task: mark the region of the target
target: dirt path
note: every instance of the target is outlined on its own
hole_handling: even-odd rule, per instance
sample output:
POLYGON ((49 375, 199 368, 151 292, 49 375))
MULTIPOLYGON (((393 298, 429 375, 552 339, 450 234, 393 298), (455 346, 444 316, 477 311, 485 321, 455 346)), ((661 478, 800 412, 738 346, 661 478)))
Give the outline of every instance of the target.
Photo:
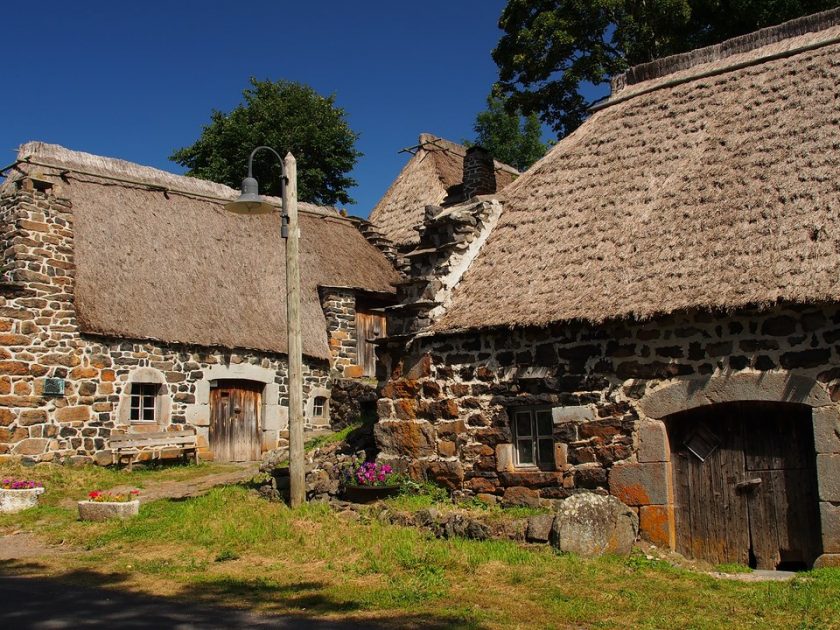
POLYGON ((40 539, 34 534, 26 532, 17 532, 0 537, 0 561, 35 558, 45 556, 50 556, 63 551, 58 547, 48 545, 40 539))
MULTIPOLYGON (((259 472, 259 462, 251 462, 242 464, 236 464, 236 469, 181 481, 146 482, 140 494, 141 504, 162 499, 180 499, 201 496, 215 487, 240 483, 249 480, 259 472)), ((119 486, 111 489, 112 492, 128 492, 134 488, 130 486, 119 486)))

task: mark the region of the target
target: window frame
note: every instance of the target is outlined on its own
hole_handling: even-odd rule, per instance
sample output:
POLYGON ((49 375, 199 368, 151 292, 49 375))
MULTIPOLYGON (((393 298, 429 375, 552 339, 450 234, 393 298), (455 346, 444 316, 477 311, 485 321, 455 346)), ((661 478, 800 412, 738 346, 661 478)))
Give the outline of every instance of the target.
POLYGON ((322 419, 328 416, 328 401, 329 399, 325 396, 316 396, 313 398, 312 411, 312 417, 322 419), (320 404, 319 406, 319 401, 324 401, 320 404), (320 414, 318 410, 320 406, 320 414))
POLYGON ((555 442, 553 434, 553 418, 551 406, 531 406, 529 407, 517 407, 509 410, 513 446, 514 466, 518 468, 526 468, 546 470, 556 470, 555 442), (519 419, 527 417, 528 433, 523 434, 519 419), (550 446, 548 458, 540 449, 541 442, 548 442, 550 446), (522 454, 530 451, 530 461, 523 461, 522 454), (544 423, 547 419, 548 433, 544 423))
POLYGON ((158 424, 160 417, 160 410, 159 399, 162 387, 160 383, 148 382, 131 382, 129 392, 129 413, 128 417, 131 424, 158 424), (151 418, 146 417, 149 410, 151 413, 151 418))

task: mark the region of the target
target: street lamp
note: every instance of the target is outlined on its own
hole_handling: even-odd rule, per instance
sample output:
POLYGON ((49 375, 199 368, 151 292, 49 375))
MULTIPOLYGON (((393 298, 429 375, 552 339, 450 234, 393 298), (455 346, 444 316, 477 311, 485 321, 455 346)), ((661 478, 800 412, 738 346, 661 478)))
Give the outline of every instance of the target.
POLYGON ((260 146, 252 150, 248 162, 248 174, 243 180, 239 198, 224 205, 228 212, 245 215, 267 214, 275 211, 275 207, 259 194, 257 181, 252 174, 253 156, 260 150, 270 151, 281 163, 281 192, 282 202, 281 225, 281 237, 286 240, 286 291, 288 350, 288 367, 290 503, 291 507, 299 507, 305 500, 305 488, 302 398, 302 350, 300 312, 299 236, 297 204, 297 188, 296 159, 288 152, 284 160, 272 147, 260 146))

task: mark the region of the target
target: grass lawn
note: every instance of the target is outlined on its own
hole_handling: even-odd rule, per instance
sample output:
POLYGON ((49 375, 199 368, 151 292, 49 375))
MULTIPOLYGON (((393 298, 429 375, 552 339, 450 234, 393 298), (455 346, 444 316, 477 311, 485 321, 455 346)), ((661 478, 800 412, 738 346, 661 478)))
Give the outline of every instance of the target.
MULTIPOLYGON (((251 608, 269 613, 368 620, 384 618, 416 621, 456 627, 495 628, 840 628, 840 569, 805 572, 790 582, 743 583, 718 580, 635 555, 628 559, 606 558, 592 561, 555 553, 549 546, 527 547, 500 541, 437 540, 422 531, 379 523, 375 518, 351 521, 317 504, 293 511, 281 504, 266 502, 244 486, 219 487, 203 497, 181 501, 157 501, 142 506, 140 517, 127 522, 78 523, 73 510, 62 506, 62 499, 81 497, 95 481, 98 487, 146 483, 172 475, 196 475, 196 466, 131 473, 98 469, 25 469, 30 479, 42 475, 48 487, 43 506, 22 514, 0 517, 0 531, 30 530, 67 551, 21 561, 0 561, 0 572, 44 575, 209 604, 251 608)), ((9 466, 0 466, 0 475, 8 475, 9 466)))

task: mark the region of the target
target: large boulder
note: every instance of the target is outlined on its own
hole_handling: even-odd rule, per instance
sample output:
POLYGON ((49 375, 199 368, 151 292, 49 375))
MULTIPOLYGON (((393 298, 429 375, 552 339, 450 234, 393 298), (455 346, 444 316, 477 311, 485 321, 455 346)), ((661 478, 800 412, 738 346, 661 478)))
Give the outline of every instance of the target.
POLYGON ((593 493, 580 493, 566 499, 560 503, 551 531, 551 543, 561 551, 573 553, 586 557, 596 556, 606 554, 629 555, 638 533, 638 516, 628 507, 613 496, 604 496, 593 493))

